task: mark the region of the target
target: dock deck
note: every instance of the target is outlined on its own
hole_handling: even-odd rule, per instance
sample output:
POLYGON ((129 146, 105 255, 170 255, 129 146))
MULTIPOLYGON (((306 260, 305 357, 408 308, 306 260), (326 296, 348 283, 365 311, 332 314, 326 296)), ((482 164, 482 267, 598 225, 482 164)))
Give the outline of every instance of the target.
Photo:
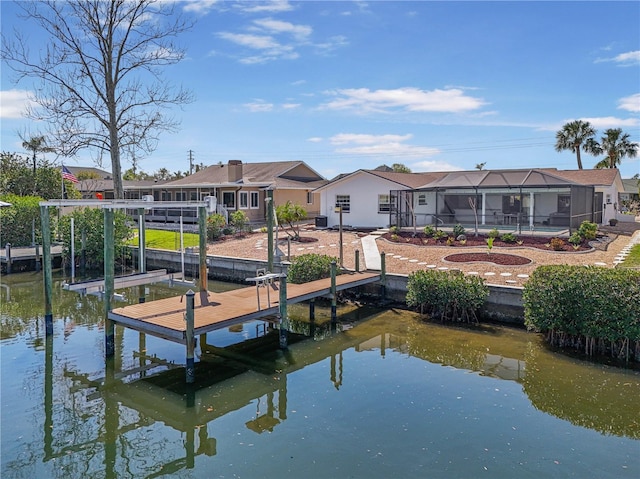
MULTIPOLYGON (((277 314, 279 310, 278 294, 270 293, 270 303, 267 288, 278 289, 278 282, 264 287, 251 287, 219 293, 204 291, 196 293, 194 315, 194 335, 198 335, 237 324, 277 314), (260 298, 260 304, 268 306, 258 309, 258 294, 260 298)), ((108 318, 116 323, 148 334, 184 344, 186 343, 186 300, 184 295, 115 309, 108 313, 108 318)), ((329 295, 331 290, 331 278, 300 284, 287 284, 287 304, 294 304, 315 298, 329 295)), ((380 281, 380 273, 347 273, 336 276, 336 292, 380 281)))

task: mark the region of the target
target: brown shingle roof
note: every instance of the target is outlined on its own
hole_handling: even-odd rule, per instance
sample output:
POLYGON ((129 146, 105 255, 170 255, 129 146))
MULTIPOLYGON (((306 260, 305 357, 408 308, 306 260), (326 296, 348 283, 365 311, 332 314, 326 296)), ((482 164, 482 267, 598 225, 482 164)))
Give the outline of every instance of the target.
POLYGON ((586 185, 612 185, 619 173, 618 169, 606 168, 608 169, 594 169, 572 170, 557 170, 553 171, 554 174, 575 182, 586 185))

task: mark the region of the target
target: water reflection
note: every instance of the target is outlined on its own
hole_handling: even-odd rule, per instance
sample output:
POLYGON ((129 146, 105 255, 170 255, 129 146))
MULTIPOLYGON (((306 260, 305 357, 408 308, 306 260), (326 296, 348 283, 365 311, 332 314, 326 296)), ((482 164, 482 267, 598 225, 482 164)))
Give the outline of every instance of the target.
MULTIPOLYGON (((17 394, 24 381, 32 388, 42 385, 41 403, 33 405, 33 438, 19 441, 19 452, 8 445, 11 437, 22 436, 30 426, 18 427, 9 422, 3 410, 3 472, 14 478, 29 470, 36 477, 156 477, 173 475, 198 467, 198 458, 212 458, 231 446, 230 418, 238 418, 251 443, 258 438, 301 426, 289 425, 291 388, 300 387, 302 371, 313 375, 307 382, 335 391, 352 388, 358 379, 352 373, 364 359, 402 356, 520 384, 535 408, 572 423, 608 435, 640 438, 640 404, 635 400, 640 392, 640 379, 638 373, 572 360, 548 351, 537 336, 509 328, 483 327, 470 329, 445 327, 421 322, 415 315, 404 311, 346 307, 341 312, 341 322, 336 331, 331 330, 329 308, 316 307, 316 321, 310 322, 305 306, 292 308, 290 346, 285 352, 278 348, 278 332, 262 321, 198 337, 197 384, 186 386, 181 347, 117 327, 118 355, 105 365, 103 358, 100 303, 96 298, 56 292, 55 311, 63 311, 65 316, 56 320, 55 336, 45 337, 33 302, 19 307, 2 302, 3 349, 23 338, 26 347, 43 355, 44 369, 40 369, 37 357, 30 365, 27 378, 8 378, 3 368, 3 396, 17 394), (10 332, 4 337, 6 323, 10 332)), ((33 297, 34 286, 31 280, 11 285, 11 301, 33 297)), ((394 403, 379 404, 381 414, 395 407, 394 403)), ((371 362, 373 376, 382 365, 371 362)))

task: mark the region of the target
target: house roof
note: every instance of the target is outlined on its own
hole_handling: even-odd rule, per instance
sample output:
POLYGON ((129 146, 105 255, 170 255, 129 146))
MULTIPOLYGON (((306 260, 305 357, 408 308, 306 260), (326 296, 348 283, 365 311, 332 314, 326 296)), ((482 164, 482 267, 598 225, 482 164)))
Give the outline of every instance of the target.
POLYGON ((102 179, 110 178, 112 173, 98 168, 92 167, 77 166, 73 166, 65 165, 68 170, 76 176, 81 172, 85 172, 97 175, 102 179))
POLYGON ((622 181, 624 188, 624 192, 628 193, 637 194, 640 188, 639 180, 640 182, 640 180, 631 178, 632 179, 623 179, 622 181))
MULTIPOLYGON (((109 179, 108 180, 102 179, 90 179, 78 182, 75 186, 76 189, 81 192, 94 192, 113 191, 113 180, 109 179)), ((128 190, 151 189, 151 188, 160 186, 167 183, 165 181, 145 180, 123 180, 123 189, 128 190)))
POLYGON ((583 185, 604 186, 609 186, 615 183, 616 180, 619 176, 619 170, 616 168, 608 168, 604 169, 594 169, 572 170, 552 170, 557 175, 583 185))
POLYGON ((263 187, 274 187, 284 189, 312 189, 325 183, 325 179, 302 161, 282 161, 278 162, 248 163, 241 164, 242 170, 242 178, 237 181, 229 181, 229 164, 216 165, 206 168, 186 177, 167 183, 166 187, 174 188, 179 187, 210 187, 214 186, 218 187, 240 185, 263 187), (296 175, 293 170, 299 170, 300 166, 306 175, 296 175))
POLYGON ((352 173, 338 175, 325 185, 318 188, 320 190, 333 185, 339 182, 344 181, 357 175, 366 174, 379 177, 403 187, 412 189, 436 180, 448 174, 444 172, 405 173, 389 171, 378 169, 372 170, 359 169, 352 173))

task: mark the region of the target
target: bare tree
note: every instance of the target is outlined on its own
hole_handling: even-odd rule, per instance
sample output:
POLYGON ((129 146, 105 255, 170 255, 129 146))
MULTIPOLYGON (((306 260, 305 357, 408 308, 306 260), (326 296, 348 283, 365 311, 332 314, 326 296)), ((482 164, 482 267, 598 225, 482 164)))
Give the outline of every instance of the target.
POLYGON ((64 2, 53 0, 44 0, 36 2, 20 2, 25 19, 36 22, 48 35, 50 42, 46 48, 32 54, 29 49, 30 40, 16 30, 10 40, 2 36, 1 56, 17 74, 17 82, 29 78, 36 82, 32 96, 36 106, 27 110, 28 118, 45 121, 49 126, 49 138, 55 139, 56 151, 67 157, 86 147, 97 151, 99 157, 108 152, 111 159, 115 198, 123 198, 121 152, 131 155, 138 151, 149 153, 155 149, 160 132, 177 130, 178 122, 165 113, 169 108, 192 101, 191 92, 162 81, 161 68, 176 63, 184 58, 185 52, 174 43, 177 36, 193 26, 175 10, 175 3, 155 0, 91 0, 64 2))

